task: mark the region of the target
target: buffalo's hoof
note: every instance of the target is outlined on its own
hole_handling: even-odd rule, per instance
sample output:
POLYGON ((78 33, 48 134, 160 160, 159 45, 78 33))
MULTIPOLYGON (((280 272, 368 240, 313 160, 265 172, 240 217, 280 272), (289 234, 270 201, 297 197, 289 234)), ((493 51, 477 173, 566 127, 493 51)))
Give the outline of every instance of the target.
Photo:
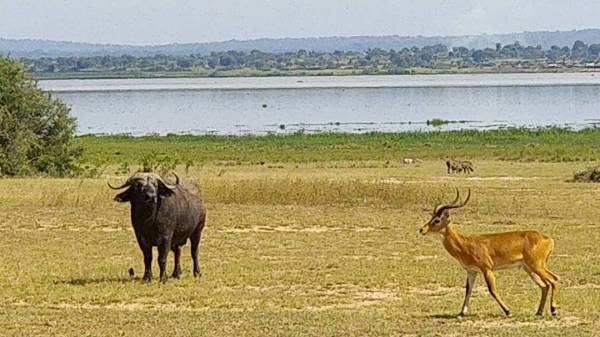
POLYGON ((162 284, 166 284, 168 282, 168 278, 166 277, 162 277, 164 278, 160 278, 160 283, 162 284))
POLYGON ((173 272, 172 276, 170 277, 177 279, 179 279, 181 274, 181 272, 173 272))
POLYGON ((152 281, 152 276, 146 275, 144 275, 141 281, 143 283, 148 283, 152 281))
POLYGON ((202 276, 202 274, 198 271, 194 271, 193 276, 196 278, 198 278, 202 276))

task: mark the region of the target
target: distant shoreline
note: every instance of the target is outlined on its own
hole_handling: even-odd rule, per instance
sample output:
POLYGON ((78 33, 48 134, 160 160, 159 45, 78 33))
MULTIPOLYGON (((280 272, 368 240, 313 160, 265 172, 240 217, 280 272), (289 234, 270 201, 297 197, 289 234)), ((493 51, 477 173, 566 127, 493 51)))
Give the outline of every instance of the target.
POLYGON ((29 73, 35 80, 49 80, 122 79, 191 78, 238 78, 261 77, 312 77, 319 76, 334 77, 357 76, 383 76, 396 75, 401 76, 424 75, 448 75, 487 74, 541 74, 564 73, 600 73, 600 68, 576 68, 554 69, 529 69, 505 71, 499 71, 496 69, 474 68, 454 69, 408 69, 409 73, 399 74, 391 74, 385 71, 365 73, 361 68, 354 71, 341 71, 338 69, 324 70, 282 71, 216 71, 211 74, 203 74, 191 72, 129 72, 125 73, 113 72, 92 72, 52 73, 29 73))
POLYGON ((164 91, 235 90, 275 90, 298 89, 370 89, 393 88, 457 88, 480 87, 536 87, 559 86, 600 86, 600 77, 591 72, 555 73, 491 73, 471 74, 421 74, 408 76, 398 75, 358 75, 336 76, 322 76, 238 77, 154 78, 125 78, 109 79, 103 78, 81 79, 39 79, 39 84, 42 89, 57 93, 100 92, 126 92, 164 91))

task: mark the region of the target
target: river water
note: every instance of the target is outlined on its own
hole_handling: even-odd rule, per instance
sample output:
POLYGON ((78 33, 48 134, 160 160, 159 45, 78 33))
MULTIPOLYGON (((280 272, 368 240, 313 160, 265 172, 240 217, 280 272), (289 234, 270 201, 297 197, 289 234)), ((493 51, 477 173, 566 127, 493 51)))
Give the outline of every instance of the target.
POLYGON ((157 133, 225 134, 229 135, 327 131, 340 132, 452 130, 457 129, 489 129, 494 128, 559 126, 577 129, 600 125, 600 73, 575 73, 571 74, 500 74, 310 77, 212 78, 178 79, 109 79, 87 80, 47 80, 38 82, 41 87, 56 94, 70 105, 73 114, 78 120, 78 134, 128 134, 139 135, 157 133), (457 121, 438 127, 426 124, 433 119, 457 121))

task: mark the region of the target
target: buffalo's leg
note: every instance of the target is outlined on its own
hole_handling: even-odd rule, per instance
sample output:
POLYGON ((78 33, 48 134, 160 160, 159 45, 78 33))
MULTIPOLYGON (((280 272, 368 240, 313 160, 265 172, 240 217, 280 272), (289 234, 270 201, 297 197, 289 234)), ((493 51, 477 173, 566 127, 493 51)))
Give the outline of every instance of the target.
POLYGON ((171 241, 170 237, 164 237, 161 241, 158 246, 159 255, 158 256, 158 261, 160 272, 160 282, 166 283, 167 279, 166 272, 166 265, 167 261, 168 253, 171 247, 171 241))
POLYGON ((174 254, 174 260, 175 266, 172 275, 173 278, 179 278, 182 272, 181 270, 180 261, 181 247, 179 246, 174 246, 173 245, 172 250, 174 254))
POLYGON ((152 261, 152 247, 151 245, 141 244, 140 242, 140 247, 142 250, 144 257, 144 263, 145 269, 144 274, 142 280, 144 282, 150 282, 152 278, 152 267, 151 269, 152 261))
POLYGON ((198 254, 199 245, 201 238, 201 234, 204 224, 205 219, 204 216, 197 228, 195 229, 190 238, 191 246, 191 253, 193 261, 193 274, 195 278, 201 276, 200 269, 199 271, 198 254))

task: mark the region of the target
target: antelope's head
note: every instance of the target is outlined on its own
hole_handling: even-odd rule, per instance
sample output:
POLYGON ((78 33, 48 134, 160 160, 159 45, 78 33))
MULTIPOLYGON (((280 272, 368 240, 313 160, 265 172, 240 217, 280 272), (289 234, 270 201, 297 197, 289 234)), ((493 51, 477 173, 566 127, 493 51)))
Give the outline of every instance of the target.
POLYGON ((468 191, 468 195, 464 201, 460 202, 460 196, 458 188, 456 190, 457 194, 455 200, 450 203, 440 204, 435 207, 432 214, 432 218, 425 224, 420 228, 419 233, 423 235, 430 233, 437 233, 448 225, 450 221, 450 217, 449 210, 455 208, 459 208, 465 206, 469 200, 470 196, 470 188, 468 191))

